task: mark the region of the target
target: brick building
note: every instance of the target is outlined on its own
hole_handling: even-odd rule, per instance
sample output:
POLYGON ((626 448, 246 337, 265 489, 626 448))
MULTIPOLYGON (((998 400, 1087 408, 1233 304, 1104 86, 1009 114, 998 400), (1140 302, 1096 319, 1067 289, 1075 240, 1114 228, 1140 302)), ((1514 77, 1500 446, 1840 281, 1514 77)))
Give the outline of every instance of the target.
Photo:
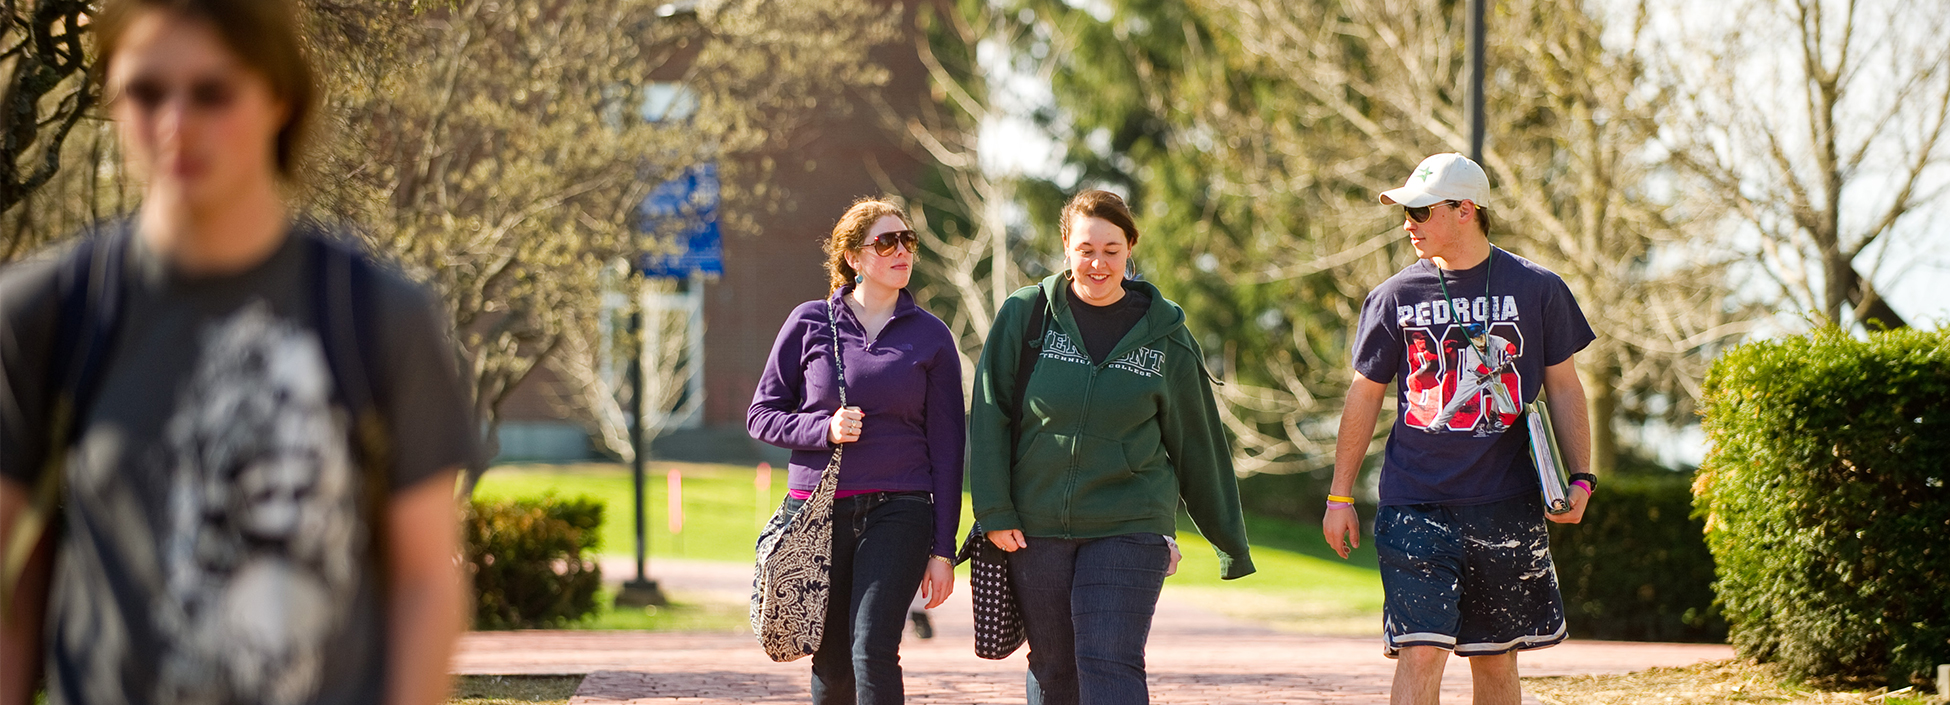
MULTIPOLYGON (((777 166, 772 183, 786 197, 778 204, 726 202, 721 207, 746 213, 757 223, 756 231, 740 231, 727 222, 722 227, 723 275, 694 280, 702 296, 702 406, 687 427, 668 431, 653 444, 652 457, 730 462, 783 459, 782 451, 749 440, 744 429, 745 413, 779 327, 796 304, 827 295, 827 283, 820 243, 840 214, 855 198, 882 194, 874 168, 905 191, 921 181, 924 166, 888 133, 862 96, 854 96, 850 117, 828 115, 809 126, 793 148, 769 154, 777 166)), ((593 455, 586 436, 548 400, 559 397, 559 381, 544 369, 533 375, 504 406, 503 458, 564 460, 593 455)), ((888 83, 877 90, 897 109, 917 109, 928 97, 927 73, 913 49, 913 7, 917 0, 880 0, 902 14, 903 36, 871 51, 873 60, 888 71, 888 83)))

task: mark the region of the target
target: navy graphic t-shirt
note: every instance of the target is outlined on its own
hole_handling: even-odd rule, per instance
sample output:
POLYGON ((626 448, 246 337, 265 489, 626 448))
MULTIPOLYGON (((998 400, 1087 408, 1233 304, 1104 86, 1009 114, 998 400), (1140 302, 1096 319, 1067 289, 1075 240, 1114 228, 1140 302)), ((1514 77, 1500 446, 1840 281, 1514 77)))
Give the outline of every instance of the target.
POLYGON ((1417 261, 1377 287, 1366 298, 1353 350, 1356 371, 1378 383, 1397 381, 1398 417, 1385 448, 1380 480, 1380 503, 1385 506, 1430 503, 1463 505, 1493 502, 1539 491, 1527 449, 1528 432, 1519 420, 1522 405, 1537 399, 1545 368, 1565 361, 1596 338, 1568 287, 1556 274, 1518 256, 1494 248, 1489 259, 1473 268, 1443 272, 1427 259, 1417 261), (1444 277, 1451 300, 1445 303, 1439 274, 1444 277))

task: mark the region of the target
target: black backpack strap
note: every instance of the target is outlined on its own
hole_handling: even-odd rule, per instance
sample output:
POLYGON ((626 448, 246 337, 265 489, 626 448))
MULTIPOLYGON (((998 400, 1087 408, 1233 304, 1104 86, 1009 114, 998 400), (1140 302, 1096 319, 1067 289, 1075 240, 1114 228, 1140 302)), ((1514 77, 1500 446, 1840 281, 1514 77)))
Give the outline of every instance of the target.
POLYGON ((292 236, 306 238, 311 269, 313 316, 336 392, 350 416, 352 450, 361 474, 368 529, 375 550, 384 544, 386 511, 391 495, 392 448, 384 413, 387 392, 374 366, 380 362, 378 353, 376 283, 378 265, 348 244, 330 241, 310 227, 296 225, 292 236))
POLYGON ((1039 358, 1046 327, 1048 300, 1046 292, 1039 286, 1028 322, 1025 328, 1014 383, 1014 397, 1015 413, 1012 419, 1012 451, 1019 439, 1027 413, 1026 390, 1039 358))
POLYGON ((49 434, 42 469, 26 509, 14 523, 9 543, 0 547, 0 610, 11 609, 11 599, 28 562, 58 515, 68 449, 77 438, 80 426, 99 388, 125 303, 123 265, 132 234, 131 222, 122 221, 87 235, 56 265, 57 323, 49 363, 49 377, 56 385, 42 410, 49 434))
POLYGON ((88 304, 93 287, 91 283, 104 250, 96 238, 89 237, 79 242, 57 266, 56 280, 57 300, 57 322, 47 379, 54 381, 58 386, 51 390, 51 401, 71 392, 88 355, 83 348, 87 332, 91 329, 88 304))
POLYGON ((312 272, 314 317, 329 368, 342 403, 356 417, 376 412, 379 406, 379 393, 371 369, 374 342, 373 264, 350 247, 299 229, 293 236, 306 238, 312 272))
MULTIPOLYGON (((132 235, 132 223, 123 220, 83 239, 61 263, 57 278, 59 315, 49 377, 60 384, 53 398, 57 406, 65 400, 70 423, 82 418, 99 387, 125 302, 123 264, 132 235)), ((73 441, 75 428, 64 429, 68 435, 49 439, 61 447, 73 441)))
POLYGON ((377 337, 376 264, 349 245, 332 241, 302 226, 292 236, 304 238, 310 250, 313 290, 314 319, 337 394, 354 420, 355 443, 361 464, 374 469, 384 469, 390 457, 390 445, 384 437, 383 410, 385 400, 383 386, 375 373, 377 337))

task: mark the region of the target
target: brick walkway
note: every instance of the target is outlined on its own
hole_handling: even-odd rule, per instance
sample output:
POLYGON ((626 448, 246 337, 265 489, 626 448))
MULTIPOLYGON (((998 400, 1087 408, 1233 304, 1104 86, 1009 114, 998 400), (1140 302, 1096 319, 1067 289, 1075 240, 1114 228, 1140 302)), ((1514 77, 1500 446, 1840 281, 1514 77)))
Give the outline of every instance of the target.
MULTIPOLYGON (((453 664, 455 672, 478 674, 588 674, 573 703, 711 704, 808 702, 808 662, 771 663, 747 634, 699 634, 537 631, 469 634, 453 664)), ((1153 703, 1384 703, 1394 663, 1381 656, 1378 637, 1350 638, 1285 634, 1228 619, 1172 596, 1168 588, 1147 649, 1153 703)), ((1001 662, 973 657, 966 595, 960 591, 936 612, 937 637, 926 641, 908 637, 901 652, 908 702, 922 704, 1023 703, 1024 650, 1001 662)), ((1726 646, 1573 641, 1554 648, 1523 654, 1519 661, 1525 676, 1618 673, 1731 657, 1726 646)), ((737 593, 742 567, 705 564, 667 564, 656 573, 669 589, 726 598, 737 593)), ((1468 669, 1464 661, 1453 659, 1444 680, 1445 702, 1467 703, 1468 669)))

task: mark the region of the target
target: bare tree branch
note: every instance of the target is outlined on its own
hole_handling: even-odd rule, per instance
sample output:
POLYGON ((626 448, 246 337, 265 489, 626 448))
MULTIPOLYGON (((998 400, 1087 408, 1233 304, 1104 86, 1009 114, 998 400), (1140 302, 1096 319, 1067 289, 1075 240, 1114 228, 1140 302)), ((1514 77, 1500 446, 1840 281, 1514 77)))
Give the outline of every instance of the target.
POLYGON ((1680 86, 1680 117, 1664 140, 1687 175, 1742 200, 1747 232, 1759 238, 1752 259, 1793 292, 1793 308, 1817 310, 1825 321, 1847 326, 1873 320, 1894 328, 1905 324, 1855 262, 1874 245, 1902 234, 1914 215, 1941 196, 1927 191, 1944 171, 1946 118, 1950 118, 1950 55, 1936 38, 1950 22, 1950 10, 1938 3, 1860 3, 1849 0, 1797 0, 1781 12, 1777 3, 1755 0, 1738 8, 1738 27, 1718 27, 1662 48, 1665 69, 1680 86), (1781 35, 1793 37, 1792 60, 1776 71, 1742 71, 1742 63, 1767 58, 1781 35), (1682 69, 1689 64, 1705 67, 1697 72, 1682 69))

